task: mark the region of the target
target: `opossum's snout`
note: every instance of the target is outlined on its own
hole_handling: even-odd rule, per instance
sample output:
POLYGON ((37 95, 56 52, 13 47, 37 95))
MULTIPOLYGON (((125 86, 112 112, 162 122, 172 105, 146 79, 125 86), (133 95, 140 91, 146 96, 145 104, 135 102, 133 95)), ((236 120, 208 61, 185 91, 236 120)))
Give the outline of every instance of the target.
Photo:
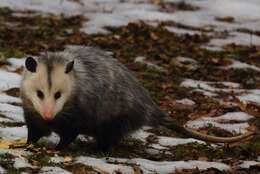
POLYGON ((45 121, 50 121, 54 119, 54 112, 52 108, 50 107, 45 107, 43 110, 43 115, 42 116, 45 121))

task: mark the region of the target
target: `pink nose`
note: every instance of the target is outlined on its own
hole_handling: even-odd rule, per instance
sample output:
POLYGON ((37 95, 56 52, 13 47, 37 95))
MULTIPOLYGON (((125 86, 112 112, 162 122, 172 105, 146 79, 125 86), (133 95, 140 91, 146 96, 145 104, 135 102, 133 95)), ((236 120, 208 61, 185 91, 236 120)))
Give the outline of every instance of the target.
POLYGON ((43 115, 43 119, 47 121, 51 121, 53 118, 53 113, 50 111, 45 111, 43 115))

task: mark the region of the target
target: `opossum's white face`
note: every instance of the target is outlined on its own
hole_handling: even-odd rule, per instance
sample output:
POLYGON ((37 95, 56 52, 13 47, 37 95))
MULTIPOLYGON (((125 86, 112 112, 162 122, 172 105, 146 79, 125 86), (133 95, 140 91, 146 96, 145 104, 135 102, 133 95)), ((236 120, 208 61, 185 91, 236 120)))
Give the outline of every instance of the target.
POLYGON ((41 62, 37 62, 34 58, 27 58, 26 63, 26 69, 22 83, 22 87, 21 89, 24 94, 31 102, 33 106, 32 107, 41 115, 44 120, 49 121, 53 120, 57 114, 63 110, 64 105, 71 95, 73 90, 73 82, 74 78, 71 74, 73 67, 73 61, 65 65, 61 64, 57 64, 48 69, 47 65, 41 62))

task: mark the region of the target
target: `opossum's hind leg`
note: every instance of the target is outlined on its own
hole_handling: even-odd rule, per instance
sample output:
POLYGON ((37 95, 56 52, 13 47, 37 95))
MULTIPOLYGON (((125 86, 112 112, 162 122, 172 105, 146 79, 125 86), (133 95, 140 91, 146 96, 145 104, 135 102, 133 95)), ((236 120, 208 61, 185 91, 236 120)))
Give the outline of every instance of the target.
POLYGON ((135 114, 135 115, 120 116, 108 121, 105 121, 97 127, 96 135, 95 137, 97 142, 97 146, 98 150, 104 151, 108 151, 111 148, 118 144, 121 139, 133 131, 141 127, 142 126, 144 121, 142 115, 140 118, 139 116, 135 114))
POLYGON ((114 146, 123 138, 124 134, 128 132, 128 128, 123 125, 125 123, 121 123, 121 121, 117 120, 113 121, 107 121, 101 125, 97 128, 96 134, 97 150, 102 151, 106 151, 110 150, 110 148, 114 146))

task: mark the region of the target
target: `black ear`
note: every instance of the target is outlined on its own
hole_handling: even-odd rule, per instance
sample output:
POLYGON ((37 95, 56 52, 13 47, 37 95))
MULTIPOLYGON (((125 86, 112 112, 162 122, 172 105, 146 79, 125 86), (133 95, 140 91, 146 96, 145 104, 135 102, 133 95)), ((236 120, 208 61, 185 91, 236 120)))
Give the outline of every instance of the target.
POLYGON ((27 57, 25 62, 25 66, 28 71, 32 72, 36 72, 37 65, 37 61, 33 58, 31 57, 27 57))
POLYGON ((71 61, 68 63, 67 63, 65 71, 65 73, 68 73, 72 71, 74 65, 74 61, 75 60, 71 61))

